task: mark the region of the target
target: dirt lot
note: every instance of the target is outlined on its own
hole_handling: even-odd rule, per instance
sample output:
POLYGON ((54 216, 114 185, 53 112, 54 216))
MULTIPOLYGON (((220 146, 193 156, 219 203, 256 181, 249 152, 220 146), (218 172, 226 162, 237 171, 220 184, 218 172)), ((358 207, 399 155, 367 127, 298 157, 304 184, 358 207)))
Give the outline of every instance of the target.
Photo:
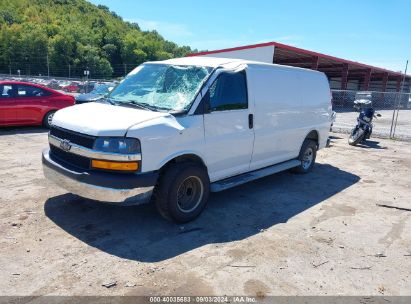
POLYGON ((375 295, 411 295, 411 143, 373 139, 367 147, 348 147, 345 135, 334 134, 332 146, 319 152, 317 165, 310 175, 296 175, 285 172, 230 190, 212 195, 205 213, 197 220, 183 226, 164 221, 156 212, 154 206, 121 207, 84 200, 55 187, 48 186, 42 174, 40 156, 41 150, 47 146, 47 133, 38 129, 17 128, 0 131, 0 295, 171 295, 375 295), (116 282, 115 286, 108 288, 101 284, 116 282), (402 209, 382 207, 375 204, 401 207, 402 209))

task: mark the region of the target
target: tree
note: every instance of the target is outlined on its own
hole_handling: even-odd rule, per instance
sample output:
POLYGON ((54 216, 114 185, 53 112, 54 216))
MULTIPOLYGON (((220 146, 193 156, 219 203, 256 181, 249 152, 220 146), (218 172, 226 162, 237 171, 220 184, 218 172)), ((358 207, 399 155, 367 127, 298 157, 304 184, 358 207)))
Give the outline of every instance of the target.
POLYGON ((47 57, 49 57, 51 75, 60 76, 68 76, 69 64, 71 69, 71 76, 82 76, 84 68, 90 68, 91 77, 99 77, 124 76, 124 69, 130 69, 148 60, 159 60, 184 56, 192 50, 188 47, 181 47, 174 43, 166 40, 156 31, 142 31, 137 23, 127 22, 103 5, 96 6, 85 0, 18 0, 8 1, 2 0, 0 4, 0 73, 16 73, 17 68, 24 73, 36 75, 47 73, 47 57))
POLYGON ((49 50, 50 55, 49 57, 51 69, 54 75, 59 76, 68 76, 69 70, 69 65, 73 65, 75 57, 76 51, 76 44, 73 38, 70 36, 55 35, 50 43, 50 52, 49 50))
POLYGON ((105 58, 99 55, 99 48, 92 46, 79 44, 77 47, 80 58, 78 62, 78 66, 85 70, 89 70, 91 75, 97 78, 107 78, 112 76, 113 70, 111 66, 109 61, 105 58))

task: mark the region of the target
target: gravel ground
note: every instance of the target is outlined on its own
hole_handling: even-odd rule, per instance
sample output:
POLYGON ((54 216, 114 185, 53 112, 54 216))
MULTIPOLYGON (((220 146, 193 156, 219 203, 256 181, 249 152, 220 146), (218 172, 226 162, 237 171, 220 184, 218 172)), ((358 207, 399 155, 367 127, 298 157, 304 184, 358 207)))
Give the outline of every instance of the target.
POLYGON ((208 206, 201 217, 187 225, 178 225, 164 221, 151 205, 132 207, 121 207, 100 203, 79 198, 47 183, 42 174, 40 156, 41 150, 47 146, 47 132, 26 127, 0 130, 0 273, 0 295, 246 295, 262 297, 268 295, 411 295, 411 171, 411 143, 372 139, 366 146, 348 147, 346 135, 334 134, 331 147, 320 151, 315 168, 310 174, 300 175, 284 172, 223 192, 211 195, 208 206))

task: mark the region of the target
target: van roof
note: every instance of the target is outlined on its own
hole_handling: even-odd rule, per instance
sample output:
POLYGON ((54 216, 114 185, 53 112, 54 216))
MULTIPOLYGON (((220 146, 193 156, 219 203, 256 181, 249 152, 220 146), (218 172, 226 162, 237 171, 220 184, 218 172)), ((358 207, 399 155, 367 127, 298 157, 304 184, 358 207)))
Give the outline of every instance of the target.
POLYGON ((191 65, 209 67, 215 68, 218 67, 229 67, 235 65, 245 64, 250 65, 264 66, 268 66, 272 67, 275 66, 286 69, 303 70, 308 72, 319 73, 321 72, 308 69, 283 65, 260 62, 242 59, 226 58, 198 56, 194 56, 192 57, 186 57, 170 59, 162 61, 152 62, 153 63, 163 63, 175 65, 191 65))
POLYGON ((240 64, 245 62, 245 60, 237 59, 224 58, 210 57, 202 57, 198 56, 200 57, 185 57, 166 60, 162 61, 163 63, 179 65, 193 65, 211 67, 216 68, 214 67, 223 66, 232 63, 240 63, 240 64))

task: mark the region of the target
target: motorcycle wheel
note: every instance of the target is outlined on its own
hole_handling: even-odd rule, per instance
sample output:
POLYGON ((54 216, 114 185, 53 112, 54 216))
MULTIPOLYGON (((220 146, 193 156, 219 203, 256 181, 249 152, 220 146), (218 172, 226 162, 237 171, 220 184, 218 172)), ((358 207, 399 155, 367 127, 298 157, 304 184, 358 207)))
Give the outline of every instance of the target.
POLYGON ((354 128, 351 133, 348 139, 349 146, 350 145, 354 146, 361 142, 364 138, 364 134, 365 134, 364 130, 360 128, 354 128))

